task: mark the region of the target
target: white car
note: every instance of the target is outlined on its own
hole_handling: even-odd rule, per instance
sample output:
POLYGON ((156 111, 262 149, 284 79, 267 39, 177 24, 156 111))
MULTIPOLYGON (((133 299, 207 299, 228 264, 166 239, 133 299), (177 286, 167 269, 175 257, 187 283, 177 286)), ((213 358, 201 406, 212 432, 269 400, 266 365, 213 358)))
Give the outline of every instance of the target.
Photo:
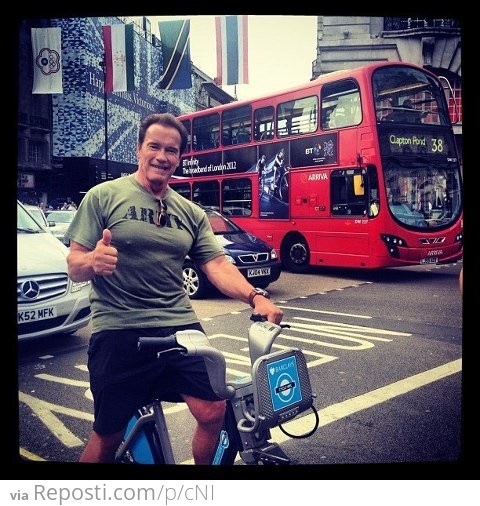
POLYGON ((76 212, 75 210, 54 210, 46 212, 46 217, 50 227, 49 231, 67 246, 71 245, 69 239, 65 238, 65 234, 68 229, 70 224, 74 217, 76 212))
POLYGON ((23 204, 24 207, 29 213, 31 215, 39 222, 42 227, 48 230, 50 226, 48 222, 45 214, 41 208, 35 205, 23 204))
POLYGON ((91 315, 89 295, 90 291, 90 282, 74 282, 68 277, 67 262, 68 248, 54 236, 41 227, 20 202, 17 201, 17 333, 19 341, 61 333, 70 334, 89 324, 91 315))

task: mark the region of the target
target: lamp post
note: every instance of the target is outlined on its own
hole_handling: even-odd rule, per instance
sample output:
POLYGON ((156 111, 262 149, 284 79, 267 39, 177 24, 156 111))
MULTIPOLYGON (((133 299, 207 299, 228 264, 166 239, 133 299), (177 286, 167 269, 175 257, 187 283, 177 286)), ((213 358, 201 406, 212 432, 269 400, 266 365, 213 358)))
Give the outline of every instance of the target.
POLYGON ((104 76, 104 87, 103 91, 104 97, 104 125, 105 143, 104 141, 105 149, 105 179, 109 178, 108 177, 109 162, 108 151, 108 109, 107 104, 108 106, 106 87, 105 88, 107 71, 106 68, 106 58, 100 62, 100 64, 103 70, 104 76))

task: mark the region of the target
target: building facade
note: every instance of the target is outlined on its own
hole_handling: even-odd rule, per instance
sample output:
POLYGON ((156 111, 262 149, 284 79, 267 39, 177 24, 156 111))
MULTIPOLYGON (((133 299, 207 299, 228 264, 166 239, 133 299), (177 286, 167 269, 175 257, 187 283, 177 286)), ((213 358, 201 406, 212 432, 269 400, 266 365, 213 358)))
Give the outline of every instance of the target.
POLYGON ((192 65, 192 88, 164 91, 160 86, 163 64, 161 43, 151 32, 145 17, 134 21, 134 49, 135 91, 104 93, 104 78, 102 26, 130 22, 126 17, 74 18, 22 20, 19 33, 18 130, 17 197, 24 202, 36 204, 42 201, 46 203, 54 199, 72 200, 78 203, 89 188, 103 181, 134 172, 137 166, 136 149, 139 123, 143 117, 154 112, 170 112, 175 115, 233 101, 232 97, 214 85, 213 80, 192 65), (34 27, 61 27, 63 94, 32 94, 33 76, 33 60, 30 29, 34 27))

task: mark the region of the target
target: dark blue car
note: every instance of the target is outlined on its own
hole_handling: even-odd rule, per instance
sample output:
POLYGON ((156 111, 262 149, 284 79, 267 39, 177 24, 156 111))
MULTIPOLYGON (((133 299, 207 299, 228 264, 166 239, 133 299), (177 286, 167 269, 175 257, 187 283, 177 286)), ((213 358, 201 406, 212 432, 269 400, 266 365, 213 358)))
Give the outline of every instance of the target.
MULTIPOLYGON (((220 213, 210 208, 202 207, 206 212, 215 234, 227 257, 254 286, 264 288, 278 279, 281 273, 281 263, 275 250, 262 240, 245 231, 220 213)), ((203 298, 215 290, 203 272, 191 259, 187 258, 183 268, 183 277, 184 289, 191 299, 203 298)))

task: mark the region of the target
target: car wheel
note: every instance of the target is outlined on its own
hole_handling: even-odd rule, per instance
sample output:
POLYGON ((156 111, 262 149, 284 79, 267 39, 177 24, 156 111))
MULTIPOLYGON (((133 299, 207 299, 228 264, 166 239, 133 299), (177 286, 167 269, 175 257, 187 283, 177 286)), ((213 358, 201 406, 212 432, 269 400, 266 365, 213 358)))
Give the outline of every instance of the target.
POLYGON ((192 262, 186 262, 183 267, 183 283, 184 289, 188 296, 192 299, 196 299, 203 298, 208 292, 208 281, 206 277, 200 269, 192 262))

